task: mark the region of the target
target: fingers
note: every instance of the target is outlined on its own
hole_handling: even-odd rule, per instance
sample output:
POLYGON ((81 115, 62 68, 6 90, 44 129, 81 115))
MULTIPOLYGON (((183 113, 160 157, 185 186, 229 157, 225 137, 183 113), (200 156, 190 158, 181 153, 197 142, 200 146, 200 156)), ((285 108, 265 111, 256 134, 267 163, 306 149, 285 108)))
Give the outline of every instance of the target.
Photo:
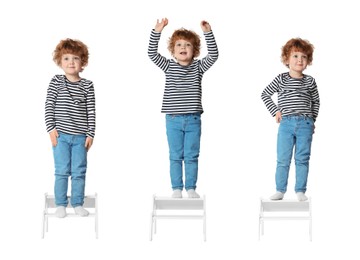
POLYGON ((88 152, 91 147, 93 143, 93 139, 89 137, 87 137, 85 143, 85 147, 87 150, 88 152))
POLYGON ((168 19, 167 18, 163 18, 162 21, 165 27, 168 23, 168 19))
POLYGON ((53 147, 55 147, 57 144, 57 139, 55 138, 51 138, 51 142, 53 147))
POLYGON ((158 19, 157 18, 157 22, 155 26, 155 31, 160 32, 162 31, 164 27, 168 24, 168 19, 166 18, 162 18, 161 21, 158 19))
POLYGON ((277 123, 281 123, 279 122, 283 119, 282 118, 281 112, 277 112, 275 116, 276 122, 277 123))
POLYGON ((201 22, 201 26, 206 26, 210 24, 206 21, 204 20, 202 21, 201 22))
POLYGON ((49 133, 52 145, 54 148, 57 144, 57 139, 59 136, 59 135, 56 129, 55 129, 49 133))
POLYGON ((162 24, 160 25, 166 26, 168 23, 168 19, 166 18, 162 18, 161 21, 158 19, 157 20, 157 24, 162 24))
POLYGON ((203 20, 200 24, 202 29, 204 32, 208 32, 211 31, 211 27, 209 23, 207 21, 203 20))

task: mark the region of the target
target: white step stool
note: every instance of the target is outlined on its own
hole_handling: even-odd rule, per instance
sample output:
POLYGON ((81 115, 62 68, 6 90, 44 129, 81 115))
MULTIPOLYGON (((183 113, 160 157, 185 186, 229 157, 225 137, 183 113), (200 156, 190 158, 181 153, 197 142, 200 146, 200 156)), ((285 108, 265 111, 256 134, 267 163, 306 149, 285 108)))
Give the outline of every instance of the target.
POLYGON ((151 242, 153 234, 156 234, 156 224, 158 219, 198 219, 203 220, 203 231, 204 241, 206 241, 206 215, 205 196, 198 198, 182 198, 178 199, 167 197, 158 197, 154 195, 153 198, 153 209, 151 213, 151 219, 150 240, 151 242), (179 215, 180 211, 184 212, 189 211, 195 214, 180 214, 179 215))
MULTIPOLYGON (((49 211, 49 209, 54 209, 56 208, 55 199, 54 195, 49 195, 45 192, 45 207, 43 212, 42 231, 42 238, 44 238, 45 233, 45 229, 47 233, 48 231, 48 218, 51 217, 56 217, 55 214, 55 210, 49 211)), ((98 238, 98 200, 97 193, 93 194, 95 195, 89 195, 84 197, 84 202, 83 207, 87 209, 92 209, 94 210, 90 211, 88 217, 94 217, 95 219, 95 230, 96 238, 98 238)), ((71 212, 67 212, 67 216, 65 217, 82 217, 71 212)), ((67 207, 67 208, 71 208, 70 203, 69 203, 67 207)), ((70 198, 68 195, 68 199, 70 198)))
POLYGON ((312 239, 312 216, 311 197, 307 201, 289 200, 278 200, 260 199, 260 204, 259 227, 259 241, 261 235, 264 235, 264 220, 305 220, 309 221, 309 234, 310 242, 312 239))

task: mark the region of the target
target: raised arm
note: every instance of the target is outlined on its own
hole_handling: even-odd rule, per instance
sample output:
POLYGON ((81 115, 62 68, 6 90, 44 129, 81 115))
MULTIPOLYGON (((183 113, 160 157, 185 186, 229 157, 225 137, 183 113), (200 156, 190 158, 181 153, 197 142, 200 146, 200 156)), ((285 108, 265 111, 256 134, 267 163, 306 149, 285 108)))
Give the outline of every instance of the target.
POLYGON ((219 56, 217 45, 210 24, 206 21, 202 20, 200 24, 204 34, 207 47, 208 53, 201 61, 201 67, 200 67, 203 72, 207 71, 215 62, 218 58, 218 54, 219 56))
POLYGON ((166 18, 162 18, 160 22, 158 18, 154 29, 156 32, 160 32, 160 34, 166 25, 167 27, 168 21, 168 19, 166 18))
POLYGON ((164 71, 166 71, 169 65, 169 60, 168 60, 163 56, 158 53, 158 45, 163 28, 168 24, 168 22, 167 18, 163 18, 161 21, 157 20, 155 27, 151 32, 148 49, 148 55, 151 60, 159 67, 164 71))
POLYGON ((204 21, 201 21, 200 25, 202 30, 203 30, 204 33, 209 32, 211 31, 211 27, 209 23, 207 21, 203 20, 204 21))

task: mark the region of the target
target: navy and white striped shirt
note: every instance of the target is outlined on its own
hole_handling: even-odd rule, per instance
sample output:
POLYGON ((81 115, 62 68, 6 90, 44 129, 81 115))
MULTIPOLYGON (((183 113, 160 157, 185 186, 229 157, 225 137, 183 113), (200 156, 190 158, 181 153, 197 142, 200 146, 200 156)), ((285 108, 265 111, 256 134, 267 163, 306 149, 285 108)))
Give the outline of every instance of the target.
POLYGON ((189 66, 183 66, 172 59, 167 59, 158 53, 158 45, 161 33, 152 30, 149 43, 148 54, 151 60, 164 71, 166 76, 165 87, 161 112, 169 114, 181 114, 203 112, 202 103, 202 90, 201 83, 204 72, 206 71, 214 64, 218 57, 218 49, 212 31, 204 33, 208 52, 207 56, 199 60, 194 60, 189 66))
POLYGON ((320 105, 320 101, 316 83, 314 78, 308 75, 304 75, 302 79, 292 78, 288 72, 279 74, 263 91, 261 97, 272 116, 275 116, 279 110, 283 116, 290 115, 302 115, 312 117, 315 121, 318 115, 320 105), (271 97, 274 93, 278 93, 278 106, 274 103, 271 97))
POLYGON ((54 129, 64 133, 78 135, 83 134, 94 139, 95 133, 95 97, 93 84, 90 80, 82 79, 77 82, 71 82, 63 75, 55 75, 50 82, 47 92, 47 96, 45 106, 45 122, 47 131, 50 132, 54 129))

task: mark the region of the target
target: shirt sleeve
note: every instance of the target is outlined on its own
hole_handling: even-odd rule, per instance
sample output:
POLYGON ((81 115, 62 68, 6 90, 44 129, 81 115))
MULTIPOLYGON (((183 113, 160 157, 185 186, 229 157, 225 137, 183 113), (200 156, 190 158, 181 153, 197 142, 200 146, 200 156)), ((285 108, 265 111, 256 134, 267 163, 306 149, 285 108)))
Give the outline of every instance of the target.
POLYGON ((212 31, 208 32, 205 32, 204 34, 207 47, 208 53, 201 61, 200 64, 200 68, 202 71, 203 72, 207 71, 216 61, 217 60, 219 55, 217 45, 212 31))
POLYGON ((170 60, 169 60, 160 54, 158 52, 158 44, 160 39, 161 33, 157 32, 153 29, 151 32, 148 49, 148 55, 149 57, 155 64, 156 65, 164 71, 165 71, 169 68, 170 60))
POLYGON ((310 90, 311 96, 311 102, 312 102, 311 106, 312 110, 312 115, 315 122, 318 115, 320 106, 320 99, 317 87, 317 85, 314 78, 314 80, 312 86, 310 90))
POLYGON ((91 82, 89 86, 89 87, 86 100, 87 118, 88 127, 87 136, 93 138, 95 137, 96 116, 95 101, 95 95, 94 86, 92 82, 91 82))
POLYGON ((47 93, 45 105, 45 120, 46 128, 47 132, 51 132, 56 127, 55 120, 55 106, 57 98, 58 92, 56 85, 56 84, 55 76, 50 82, 49 86, 47 90, 47 93))
POLYGON ((273 94, 279 92, 279 79, 280 75, 274 79, 263 91, 261 95, 261 97, 266 107, 272 116, 275 116, 278 111, 279 111, 278 107, 273 100, 272 97, 273 94))

